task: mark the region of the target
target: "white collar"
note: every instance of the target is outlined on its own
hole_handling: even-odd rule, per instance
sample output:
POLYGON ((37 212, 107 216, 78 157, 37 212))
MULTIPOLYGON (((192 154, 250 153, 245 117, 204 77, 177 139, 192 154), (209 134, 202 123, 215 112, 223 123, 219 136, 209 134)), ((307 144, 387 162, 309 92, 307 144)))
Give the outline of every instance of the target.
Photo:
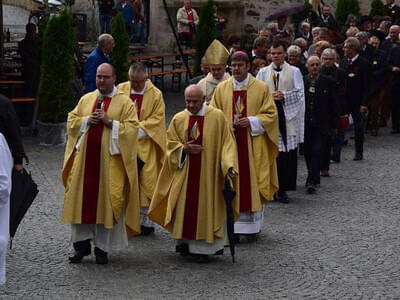
POLYGON ((193 114, 189 111, 188 111, 190 116, 204 116, 205 114, 206 108, 207 106, 206 102, 204 102, 201 109, 195 114, 193 114))
POLYGON ((281 69, 281 71, 279 71, 279 72, 274 69, 278 67, 275 63, 272 62, 271 64, 272 66, 272 70, 276 73, 277 73, 281 72, 283 69, 285 62, 284 62, 279 66, 281 69))
POLYGON ((132 88, 131 89, 131 94, 136 94, 143 95, 145 92, 147 88, 148 84, 147 80, 145 83, 145 85, 142 91, 138 92, 136 91, 132 88))
MULTIPOLYGON (((117 93, 117 89, 114 84, 112 92, 108 94, 102 95, 103 97, 107 97, 111 98, 117 93)), ((100 92, 99 90, 99 94, 101 94, 100 92)))
POLYGON ((244 80, 240 82, 238 81, 233 77, 233 86, 235 90, 239 90, 244 86, 248 85, 249 79, 250 79, 250 75, 248 73, 246 79, 244 79, 244 80))
POLYGON ((351 59, 352 61, 353 64, 354 62, 359 56, 359 54, 358 54, 351 59))

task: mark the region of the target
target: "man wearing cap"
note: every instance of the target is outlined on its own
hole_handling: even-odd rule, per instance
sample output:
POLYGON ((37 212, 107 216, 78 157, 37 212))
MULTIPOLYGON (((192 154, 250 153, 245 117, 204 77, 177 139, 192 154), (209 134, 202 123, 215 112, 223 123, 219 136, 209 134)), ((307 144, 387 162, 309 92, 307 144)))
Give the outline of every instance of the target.
POLYGON ((220 41, 214 40, 208 48, 205 54, 205 59, 210 67, 210 71, 205 78, 202 79, 198 84, 202 90, 203 94, 205 95, 207 105, 211 100, 212 96, 217 85, 221 82, 229 78, 231 76, 225 72, 226 66, 229 56, 229 52, 220 41))
POLYGON ((129 69, 129 81, 122 83, 118 86, 118 90, 127 96, 131 98, 136 107, 139 122, 138 137, 138 147, 139 179, 139 187, 141 207, 141 234, 146 235, 154 232, 154 224, 147 218, 147 211, 150 204, 159 173, 161 169, 165 154, 166 135, 165 120, 165 107, 162 92, 154 86, 148 77, 148 73, 144 64, 140 62, 134 62, 129 69))
POLYGON ((272 45, 271 50, 272 63, 259 71, 257 78, 266 83, 272 92, 272 95, 278 109, 279 121, 279 155, 277 159, 279 186, 279 190, 275 198, 284 203, 288 203, 289 199, 286 191, 292 190, 296 190, 297 172, 297 150, 298 144, 304 142, 304 114, 305 108, 303 76, 298 68, 294 66, 290 66, 285 60, 286 52, 286 44, 280 40, 276 40, 272 45))
POLYGON ((278 152, 278 120, 277 113, 272 96, 267 85, 256 79, 248 73, 250 68, 249 56, 244 52, 238 51, 232 55, 232 77, 219 84, 216 88, 210 105, 222 110, 235 132, 236 141, 238 148, 239 170, 239 205, 240 215, 238 220, 235 224, 235 234, 247 235, 253 240, 261 230, 263 222, 263 204, 271 200, 278 187, 276 164, 276 159, 278 152))

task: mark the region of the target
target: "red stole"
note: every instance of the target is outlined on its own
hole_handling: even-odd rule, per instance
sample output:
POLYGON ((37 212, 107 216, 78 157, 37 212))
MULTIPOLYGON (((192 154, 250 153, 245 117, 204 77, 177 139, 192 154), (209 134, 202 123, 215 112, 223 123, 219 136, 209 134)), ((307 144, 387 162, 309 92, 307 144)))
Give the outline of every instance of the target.
POLYGON ((193 35, 194 33, 193 26, 194 18, 192 9, 189 10, 185 9, 187 16, 187 18, 189 22, 188 27, 189 27, 189 31, 188 34, 193 35))
POLYGON ((133 101, 136 106, 138 119, 140 120, 140 115, 143 99, 143 94, 137 94, 131 93, 130 96, 131 100, 133 101))
MULTIPOLYGON (((95 125, 91 124, 88 133, 85 160, 83 191, 82 216, 82 224, 96 224, 97 214, 97 207, 100 179, 100 165, 101 153, 102 135, 104 127, 103 123, 95 125)), ((103 97, 103 110, 107 112, 111 101, 110 97, 103 97)), ((93 113, 97 107, 97 98, 92 109, 93 113)))
MULTIPOLYGON (((188 155, 189 168, 188 175, 186 196, 184 218, 182 236, 182 238, 190 240, 196 240, 199 196, 199 189, 201 169, 201 159, 202 153, 197 154, 192 154, 188 155)), ((195 140, 194 144, 202 145, 204 116, 190 116, 188 130, 188 141, 195 140), (197 124, 197 131, 196 129, 195 124, 197 124)))
MULTIPOLYGON (((239 126, 234 125, 237 145, 238 151, 239 173, 240 203, 240 212, 252 212, 251 184, 250 179, 249 156, 248 149, 248 128, 243 128, 239 126)), ((247 90, 242 90, 240 91, 233 91, 233 117, 234 123, 239 119, 247 116, 247 90), (238 102, 240 96, 240 105, 238 102)))

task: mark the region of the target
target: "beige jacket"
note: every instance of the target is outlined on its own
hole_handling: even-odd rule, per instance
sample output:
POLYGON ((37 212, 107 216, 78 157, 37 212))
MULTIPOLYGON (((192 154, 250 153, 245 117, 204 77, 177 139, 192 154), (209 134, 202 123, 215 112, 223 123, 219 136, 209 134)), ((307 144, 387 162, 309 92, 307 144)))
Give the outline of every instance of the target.
MULTIPOLYGON (((177 23, 178 33, 187 33, 190 31, 189 26, 189 22, 188 20, 186 11, 184 7, 182 7, 178 9, 177 16, 177 23)), ((192 8, 194 22, 196 26, 197 26, 199 22, 199 18, 197 12, 192 8)))

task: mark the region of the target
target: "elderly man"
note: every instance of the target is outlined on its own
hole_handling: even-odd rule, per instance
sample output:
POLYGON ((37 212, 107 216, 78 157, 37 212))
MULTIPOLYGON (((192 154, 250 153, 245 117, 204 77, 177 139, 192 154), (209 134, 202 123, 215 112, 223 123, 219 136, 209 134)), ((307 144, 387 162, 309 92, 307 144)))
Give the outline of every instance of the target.
POLYGON ((136 107, 139 123, 138 140, 139 138, 138 151, 138 158, 139 164, 144 164, 143 167, 139 166, 139 186, 141 209, 141 234, 144 235, 154 232, 154 226, 147 216, 147 212, 152 198, 159 173, 161 169, 165 154, 166 139, 165 128, 165 107, 162 92, 154 86, 148 77, 148 73, 145 65, 139 62, 134 62, 129 69, 129 75, 130 81, 122 83, 118 86, 118 90, 127 96, 131 98, 136 107))
POLYGON ((212 96, 217 85, 230 77, 229 73, 225 72, 226 67, 229 56, 229 52, 220 41, 214 40, 208 48, 205 54, 205 59, 208 63, 210 67, 210 71, 206 77, 201 80, 198 84, 202 90, 203 94, 205 95, 205 99, 207 104, 211 101, 212 96))
POLYGON ((335 81, 330 77, 320 74, 321 62, 317 56, 310 56, 307 62, 308 75, 304 77, 305 103, 305 127, 304 150, 304 155, 308 171, 306 183, 307 192, 311 194, 315 193, 316 187, 320 182, 320 176, 321 164, 323 157, 323 151, 326 147, 332 129, 337 127, 339 113, 338 110, 335 81))
POLYGON ((0 286, 6 282, 6 253, 8 244, 9 234, 9 214, 10 210, 9 205, 10 205, 11 183, 11 172, 13 164, 13 160, 8 146, 4 137, 0 132, 0 286))
POLYGON ((73 111, 69 113, 67 126, 68 132, 68 139, 65 154, 62 178, 65 189, 65 194, 61 220, 72 225, 72 240, 75 251, 75 255, 69 258, 71 263, 79 263, 86 256, 91 255, 91 239, 95 245, 96 264, 108 264, 107 254, 111 249, 118 250, 128 245, 127 235, 131 236, 140 233, 140 214, 138 182, 137 173, 137 137, 138 123, 136 109, 131 100, 116 88, 114 84, 116 79, 115 70, 110 64, 104 63, 98 67, 96 77, 97 90, 83 96, 73 111))
POLYGON ((192 41, 194 36, 196 32, 196 27, 199 22, 199 18, 197 12, 192 7, 191 0, 184 0, 184 6, 178 9, 177 14, 177 21, 178 35, 179 39, 184 46, 191 48, 192 46, 192 41))
POLYGON ((300 38, 295 39, 293 43, 295 45, 299 47, 300 47, 301 51, 301 61, 304 66, 306 62, 308 57, 308 53, 307 48, 308 50, 308 45, 307 41, 303 38, 299 37, 300 38))
POLYGON ((355 152, 354 160, 358 161, 363 159, 363 155, 364 135, 366 123, 366 115, 368 111, 368 105, 371 95, 371 64, 365 59, 359 55, 360 47, 360 43, 356 37, 350 37, 345 40, 343 48, 345 58, 341 61, 340 66, 342 68, 346 71, 345 90, 345 99, 354 122, 355 128, 355 152))
POLYGON ((109 63, 110 61, 109 55, 112 51, 114 47, 114 41, 113 37, 109 34, 101 34, 98 38, 98 46, 91 52, 86 61, 85 68, 85 89, 86 93, 94 91, 96 88, 96 74, 98 66, 104 63, 109 63))
POLYGON ((287 60, 289 64, 298 68, 299 68, 303 76, 307 74, 308 72, 304 65, 302 64, 301 59, 301 49, 300 47, 295 45, 292 45, 288 47, 287 52, 287 60))
POLYGON ((276 159, 278 152, 278 120, 277 113, 270 90, 264 83, 256 79, 248 73, 250 69, 250 62, 246 53, 239 51, 232 56, 232 77, 219 84, 214 93, 211 105, 222 110, 234 131, 238 148, 239 170, 239 193, 240 215, 239 219, 235 224, 235 232, 238 238, 242 235, 246 235, 251 240, 256 239, 263 223, 263 204, 271 200, 278 187, 276 165, 276 159))
MULTIPOLYGON (((196 256, 199 262, 206 262, 209 255, 218 254, 223 252, 227 218, 225 201, 222 193, 226 180, 237 182, 234 178, 238 171, 236 147, 231 128, 224 115, 221 111, 204 103, 204 96, 199 86, 191 85, 185 89, 186 110, 176 114, 171 121, 167 134, 167 155, 155 191, 149 211, 149 217, 172 233, 173 238, 177 240, 176 251, 183 255, 192 254, 196 256)), ((234 215, 238 216, 238 204, 237 197, 233 201, 234 215)))
POLYGON ((275 197, 276 200, 285 203, 289 203, 289 198, 286 191, 292 190, 296 190, 297 172, 297 150, 298 144, 303 142, 304 136, 304 87, 302 74, 298 68, 290 65, 285 62, 286 44, 280 40, 276 40, 272 45, 271 50, 272 63, 268 67, 261 69, 257 76, 260 80, 266 82, 278 109, 279 123, 279 155, 277 159, 277 163, 279 183, 279 190, 275 197))
POLYGON ((360 31, 354 36, 359 40, 360 44, 360 50, 359 55, 367 60, 372 64, 374 59, 374 50, 371 45, 368 44, 368 33, 364 31, 360 31))
POLYGON ((332 140, 326 145, 321 163, 321 177, 329 177, 330 160, 339 163, 340 161, 341 150, 344 140, 344 134, 347 127, 345 126, 348 120, 348 108, 344 98, 346 74, 344 70, 335 65, 336 55, 336 50, 330 48, 323 50, 321 57, 322 65, 320 74, 329 77, 335 81, 335 94, 337 99, 339 118, 339 123, 336 131, 332 132, 332 140), (339 125, 343 123, 343 127, 339 125))

